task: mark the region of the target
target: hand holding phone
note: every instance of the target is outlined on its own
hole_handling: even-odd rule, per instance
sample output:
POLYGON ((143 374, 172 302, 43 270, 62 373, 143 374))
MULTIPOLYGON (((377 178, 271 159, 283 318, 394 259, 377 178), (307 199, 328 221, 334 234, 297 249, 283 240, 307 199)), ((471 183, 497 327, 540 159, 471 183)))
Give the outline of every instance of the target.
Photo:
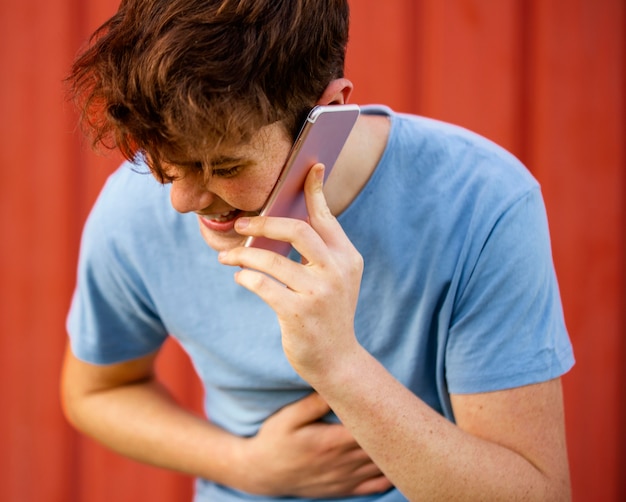
MULTIPOLYGON (((360 113, 358 105, 346 105, 315 106, 310 112, 291 150, 287 160, 276 183, 260 213, 261 216, 287 217, 306 220, 307 213, 303 190, 305 178, 310 168, 317 163, 325 164, 325 179, 328 177, 360 113)), ((273 240, 262 237, 248 237, 244 245, 248 247, 255 247, 270 250, 286 256, 289 252, 291 247, 290 243, 273 240)))

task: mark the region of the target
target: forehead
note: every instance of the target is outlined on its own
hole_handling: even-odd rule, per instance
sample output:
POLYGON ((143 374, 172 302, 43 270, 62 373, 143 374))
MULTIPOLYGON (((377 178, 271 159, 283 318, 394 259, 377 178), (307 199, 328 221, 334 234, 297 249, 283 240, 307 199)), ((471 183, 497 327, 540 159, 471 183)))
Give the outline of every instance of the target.
POLYGON ((289 136, 282 122, 277 122, 262 127, 252 135, 249 141, 237 145, 225 146, 216 150, 212 156, 214 160, 227 159, 230 157, 236 157, 243 156, 250 157, 263 156, 274 151, 277 148, 282 149, 285 142, 289 142, 289 136))
POLYGON ((222 165, 236 162, 242 160, 252 160, 261 159, 279 149, 284 149, 285 142, 290 142, 290 138, 286 128, 282 122, 276 122, 259 128, 246 142, 232 143, 225 139, 211 142, 207 141, 203 146, 194 148, 180 148, 178 152, 172 152, 171 158, 168 158, 169 163, 181 165, 200 162, 207 165, 222 165))

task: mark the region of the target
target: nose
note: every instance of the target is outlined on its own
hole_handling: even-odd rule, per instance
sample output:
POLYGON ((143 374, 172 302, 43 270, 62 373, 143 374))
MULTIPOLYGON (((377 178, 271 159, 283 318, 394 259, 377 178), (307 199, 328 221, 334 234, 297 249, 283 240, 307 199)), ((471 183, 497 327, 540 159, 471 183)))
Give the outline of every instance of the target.
POLYGON ((181 213, 185 213, 202 210, 210 205, 213 201, 215 197, 213 193, 209 191, 203 182, 202 177, 190 176, 184 176, 171 182, 170 200, 172 205, 175 210, 181 213))

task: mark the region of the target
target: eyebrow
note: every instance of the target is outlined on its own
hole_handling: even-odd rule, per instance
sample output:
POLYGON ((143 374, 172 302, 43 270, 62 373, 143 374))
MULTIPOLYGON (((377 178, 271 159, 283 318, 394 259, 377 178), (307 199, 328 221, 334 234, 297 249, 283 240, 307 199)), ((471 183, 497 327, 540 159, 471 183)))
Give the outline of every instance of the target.
MULTIPOLYGON (((243 166, 245 166, 255 163, 250 159, 241 157, 219 156, 210 161, 210 167, 213 169, 219 169, 225 166, 236 164, 243 166)), ((197 160, 178 160, 172 159, 167 161, 174 165, 185 168, 190 168, 194 167, 198 164, 204 164, 204 162, 197 160)))
POLYGON ((238 157, 223 156, 219 156, 211 160, 210 164, 212 168, 219 168, 225 165, 230 165, 234 164, 247 165, 253 162, 249 159, 238 157))

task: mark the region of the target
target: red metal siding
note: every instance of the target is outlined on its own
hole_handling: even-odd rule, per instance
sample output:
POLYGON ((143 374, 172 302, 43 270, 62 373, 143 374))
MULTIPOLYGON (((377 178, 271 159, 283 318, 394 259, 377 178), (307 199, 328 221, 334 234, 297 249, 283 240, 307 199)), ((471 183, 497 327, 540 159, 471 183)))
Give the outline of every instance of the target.
MULTIPOLYGON (((352 27, 346 75, 356 83, 354 102, 383 102, 400 111, 419 113, 465 125, 504 145, 524 160, 542 183, 552 232, 554 257, 561 286, 566 317, 576 351, 577 366, 565 379, 568 436, 575 501, 625 501, 626 485, 621 478, 626 469, 626 401, 624 364, 626 352, 626 7, 624 0, 400 0, 352 0, 352 27)), ((63 101, 61 80, 80 44, 91 31, 115 10, 116 0, 4 0, 0 4, 0 165, 3 170, 0 199, 2 238, 0 249, 0 437, 0 501, 104 502, 190 500, 191 479, 123 459, 73 432, 61 417, 57 385, 65 339, 64 320, 73 287, 75 263, 82 223, 106 176, 120 160, 116 155, 96 157, 78 137, 72 108, 63 101)), ((198 409, 202 393, 180 348, 171 342, 160 361, 160 369, 180 400, 198 409)))

